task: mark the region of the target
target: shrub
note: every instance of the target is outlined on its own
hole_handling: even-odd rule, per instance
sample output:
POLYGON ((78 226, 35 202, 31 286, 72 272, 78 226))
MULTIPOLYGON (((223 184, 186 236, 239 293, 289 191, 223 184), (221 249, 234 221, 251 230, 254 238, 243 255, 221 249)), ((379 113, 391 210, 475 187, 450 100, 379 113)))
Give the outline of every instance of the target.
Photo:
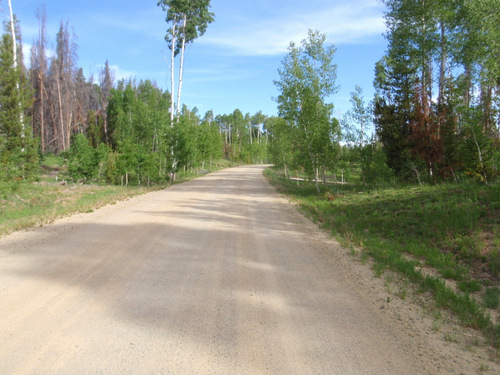
POLYGON ((89 181, 99 177, 101 159, 103 161, 105 153, 105 148, 100 147, 96 149, 91 146, 85 135, 81 134, 77 134, 72 137, 71 147, 67 153, 68 163, 68 173, 70 177, 76 180, 82 179, 89 181))

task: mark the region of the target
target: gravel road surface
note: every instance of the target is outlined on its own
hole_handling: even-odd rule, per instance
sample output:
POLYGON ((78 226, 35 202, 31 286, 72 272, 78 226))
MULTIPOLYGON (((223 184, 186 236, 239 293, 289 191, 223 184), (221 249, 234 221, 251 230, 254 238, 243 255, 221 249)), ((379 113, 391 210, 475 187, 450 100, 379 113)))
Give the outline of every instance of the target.
POLYGON ((0 374, 363 374, 431 374, 470 373, 457 358, 441 353, 428 344, 425 335, 409 333, 407 315, 388 313, 389 307, 384 308, 384 292, 363 281, 354 263, 346 252, 302 216, 266 182, 262 175, 263 166, 246 166, 220 171, 189 182, 102 208, 92 213, 76 215, 30 231, 15 233, 0 240, 0 374))

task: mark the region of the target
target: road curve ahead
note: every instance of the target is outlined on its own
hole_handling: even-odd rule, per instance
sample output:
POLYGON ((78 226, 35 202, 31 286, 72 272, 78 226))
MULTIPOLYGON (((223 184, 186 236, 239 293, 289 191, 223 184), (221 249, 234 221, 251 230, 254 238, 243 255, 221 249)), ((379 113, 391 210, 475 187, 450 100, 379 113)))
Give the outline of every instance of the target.
POLYGON ((16 233, 0 240, 0 374, 350 374, 435 374, 441 372, 420 358, 421 349, 413 340, 399 333, 399 327, 380 310, 380 306, 368 302, 370 295, 353 285, 348 271, 331 255, 340 250, 271 188, 262 176, 263 166, 246 166, 225 170, 182 184, 100 209, 93 213, 76 215, 32 231, 16 233))

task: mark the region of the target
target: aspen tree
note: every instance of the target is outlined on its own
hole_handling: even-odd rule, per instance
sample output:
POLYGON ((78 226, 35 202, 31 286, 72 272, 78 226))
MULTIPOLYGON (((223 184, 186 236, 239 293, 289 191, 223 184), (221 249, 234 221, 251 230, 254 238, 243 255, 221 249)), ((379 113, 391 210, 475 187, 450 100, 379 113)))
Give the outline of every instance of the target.
POLYGON ((210 5, 210 0, 160 0, 157 5, 167 12, 165 20, 170 27, 167 31, 165 38, 171 51, 170 65, 171 71, 171 119, 173 123, 174 115, 179 115, 181 104, 181 94, 184 70, 185 49, 187 44, 191 43, 206 32, 208 26, 214 19, 214 14, 209 11, 210 5), (177 95, 177 100, 174 113, 175 86, 174 88, 175 73, 174 66, 175 62, 175 58, 180 52, 179 81, 177 95))
POLYGON ((310 174, 315 176, 316 188, 319 193, 319 173, 320 169, 324 171, 333 152, 333 147, 338 129, 338 122, 333 117, 333 104, 326 103, 327 99, 338 91, 336 84, 337 68, 333 61, 336 48, 332 45, 326 46, 326 35, 309 29, 308 38, 302 41, 301 45, 297 46, 292 42, 289 47, 289 52, 283 61, 279 71, 280 80, 274 82, 280 93, 277 99, 279 115, 289 123, 292 131, 292 148, 297 149, 298 164, 310 174))

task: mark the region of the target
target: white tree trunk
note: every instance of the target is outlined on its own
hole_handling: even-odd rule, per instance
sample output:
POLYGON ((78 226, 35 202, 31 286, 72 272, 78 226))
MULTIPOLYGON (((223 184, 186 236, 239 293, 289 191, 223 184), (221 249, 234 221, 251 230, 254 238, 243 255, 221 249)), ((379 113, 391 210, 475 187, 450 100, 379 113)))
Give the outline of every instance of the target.
POLYGON ((315 186, 318 193, 320 193, 319 182, 319 168, 316 164, 315 171, 315 186))
POLYGON ((254 144, 253 143, 252 134, 252 125, 253 124, 249 123, 249 129, 250 141, 250 145, 254 144))
POLYGON ((62 104, 61 90, 60 85, 59 75, 58 73, 56 78, 57 86, 58 98, 59 106, 60 126, 60 132, 61 130, 60 138, 62 142, 62 149, 63 151, 67 149, 66 144, 66 139, 64 125, 63 113, 62 104))
POLYGON ((17 70, 17 44, 15 31, 15 27, 11 2, 11 0, 9 0, 8 3, 10 14, 10 21, 11 33, 13 45, 13 68, 17 70))
POLYGON ((473 136, 474 141, 478 152, 478 156, 482 170, 482 175, 484 179, 485 184, 488 185, 488 183, 486 171, 485 166, 483 160, 481 149, 476 136, 475 132, 473 128, 471 128, 473 136))
MULTIPOLYGON (((13 62, 12 66, 14 70, 17 70, 18 65, 17 60, 17 40, 15 30, 15 26, 12 7, 11 2, 11 0, 8 0, 8 3, 10 15, 10 21, 11 33, 13 45, 13 62)), ((22 111, 21 111, 19 115, 19 119, 22 127, 21 138, 24 138, 24 117, 22 111)), ((19 93, 20 88, 19 85, 19 81, 16 80, 16 88, 19 93)), ((19 103, 19 107, 23 106, 22 105, 20 101, 19 103)), ((24 152, 24 147, 23 150, 24 152)))
POLYGON ((40 72, 39 71, 39 76, 41 91, 40 97, 41 101, 40 108, 40 134, 41 150, 44 155, 45 153, 45 139, 44 118, 44 93, 45 91, 44 86, 44 82, 40 72))
POLYGON ((174 103, 175 93, 174 65, 175 55, 175 47, 177 39, 176 32, 176 21, 175 18, 172 24, 172 34, 171 57, 171 111, 170 115, 171 121, 171 127, 173 127, 175 102, 174 103))
POLYGON ((181 57, 180 58, 179 79, 179 84, 177 96, 177 111, 176 109, 177 116, 180 112, 180 103, 182 86, 183 78, 183 71, 184 59, 185 47, 186 35, 185 33, 187 21, 186 15, 184 14, 183 16, 182 35, 181 57))
MULTIPOLYGON (((174 120, 175 100, 174 102, 175 94, 175 71, 174 67, 175 55, 175 50, 177 41, 176 18, 173 19, 172 26, 172 33, 171 56, 171 111, 170 109, 171 126, 173 129, 174 125, 174 120)), ((170 175, 172 181, 175 181, 175 170, 177 163, 174 153, 174 145, 171 148, 171 155, 173 159, 172 164, 172 169, 170 175)))

